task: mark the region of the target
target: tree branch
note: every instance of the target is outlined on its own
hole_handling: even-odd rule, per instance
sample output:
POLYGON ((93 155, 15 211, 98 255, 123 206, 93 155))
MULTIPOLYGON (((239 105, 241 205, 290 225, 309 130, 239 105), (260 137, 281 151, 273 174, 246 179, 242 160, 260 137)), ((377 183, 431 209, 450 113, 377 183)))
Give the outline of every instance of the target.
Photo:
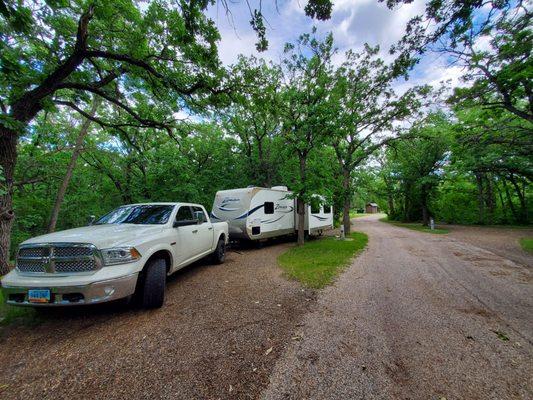
POLYGON ((55 92, 57 85, 66 79, 83 61, 84 57, 83 53, 87 45, 88 29, 88 25, 94 14, 94 5, 90 5, 87 11, 82 14, 78 23, 77 37, 73 53, 50 74, 44 79, 40 85, 33 89, 28 91, 17 100, 13 105, 12 110, 12 114, 15 119, 19 121, 24 122, 31 120, 42 108, 41 100, 55 92))

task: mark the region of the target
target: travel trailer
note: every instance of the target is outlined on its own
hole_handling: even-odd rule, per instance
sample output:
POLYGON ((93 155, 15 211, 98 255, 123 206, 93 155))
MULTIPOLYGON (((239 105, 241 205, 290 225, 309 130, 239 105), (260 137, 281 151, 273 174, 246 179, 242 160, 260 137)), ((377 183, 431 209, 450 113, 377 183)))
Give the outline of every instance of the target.
MULTIPOLYGON (((297 232, 298 217, 292 193, 284 186, 275 186, 271 188, 252 187, 219 191, 216 195, 210 217, 215 221, 227 221, 229 225, 229 233, 230 239, 246 240, 258 240, 293 234, 297 232)), ((306 205, 305 228, 307 234, 318 235, 333 226, 333 211, 331 206, 318 204, 324 199, 317 195, 316 205, 306 205)))
MULTIPOLYGON (((323 196, 314 195, 312 203, 306 206, 305 221, 305 231, 310 235, 321 235, 324 231, 333 227, 333 211, 331 206, 325 203, 323 196)), ((297 226, 298 217, 296 213, 295 225, 297 226)))

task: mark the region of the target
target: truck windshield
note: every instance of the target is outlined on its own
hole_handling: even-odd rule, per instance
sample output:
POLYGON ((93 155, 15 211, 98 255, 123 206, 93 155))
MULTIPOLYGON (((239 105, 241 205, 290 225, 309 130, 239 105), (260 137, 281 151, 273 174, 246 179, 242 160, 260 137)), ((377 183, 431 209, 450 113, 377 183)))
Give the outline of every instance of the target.
POLYGON ((174 207, 173 205, 134 205, 130 206, 125 206, 117 208, 99 219, 99 220, 95 222, 96 225, 105 224, 164 224, 167 222, 174 207))

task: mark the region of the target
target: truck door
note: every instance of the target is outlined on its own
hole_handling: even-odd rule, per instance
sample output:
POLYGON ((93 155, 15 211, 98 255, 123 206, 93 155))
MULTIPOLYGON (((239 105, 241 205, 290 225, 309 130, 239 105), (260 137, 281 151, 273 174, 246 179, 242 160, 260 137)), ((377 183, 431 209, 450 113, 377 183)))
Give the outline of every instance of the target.
POLYGON ((198 225, 193 216, 190 206, 182 205, 178 210, 176 216, 176 222, 180 225, 173 229, 175 229, 177 237, 177 245, 174 252, 174 260, 176 260, 176 265, 179 265, 189 260, 198 254, 194 247, 197 237, 199 236, 198 225))
POLYGON ((202 254, 207 252, 211 250, 213 245, 213 235, 214 233, 212 224, 208 220, 204 210, 201 207, 193 206, 192 205, 193 217, 199 221, 197 226, 198 232, 195 242, 197 254, 202 254))

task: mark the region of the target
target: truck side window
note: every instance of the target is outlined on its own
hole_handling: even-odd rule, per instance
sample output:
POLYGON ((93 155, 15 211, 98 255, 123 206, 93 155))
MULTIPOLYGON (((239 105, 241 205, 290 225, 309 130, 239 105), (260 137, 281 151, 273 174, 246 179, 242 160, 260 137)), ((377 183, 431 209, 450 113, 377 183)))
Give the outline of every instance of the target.
POLYGON ((194 206, 192 208, 193 210, 193 214, 195 219, 198 219, 200 223, 203 223, 207 221, 207 218, 204 211, 199 207, 194 206))
POLYGON ((331 213, 331 206, 329 205, 325 205, 323 206, 324 210, 324 213, 327 214, 331 213))
POLYGON ((274 203, 272 202, 265 202, 264 205, 264 213, 267 214, 274 214, 274 203))
POLYGON ((193 218, 190 207, 188 206, 181 206, 178 211, 176 215, 176 221, 192 220, 193 218))

